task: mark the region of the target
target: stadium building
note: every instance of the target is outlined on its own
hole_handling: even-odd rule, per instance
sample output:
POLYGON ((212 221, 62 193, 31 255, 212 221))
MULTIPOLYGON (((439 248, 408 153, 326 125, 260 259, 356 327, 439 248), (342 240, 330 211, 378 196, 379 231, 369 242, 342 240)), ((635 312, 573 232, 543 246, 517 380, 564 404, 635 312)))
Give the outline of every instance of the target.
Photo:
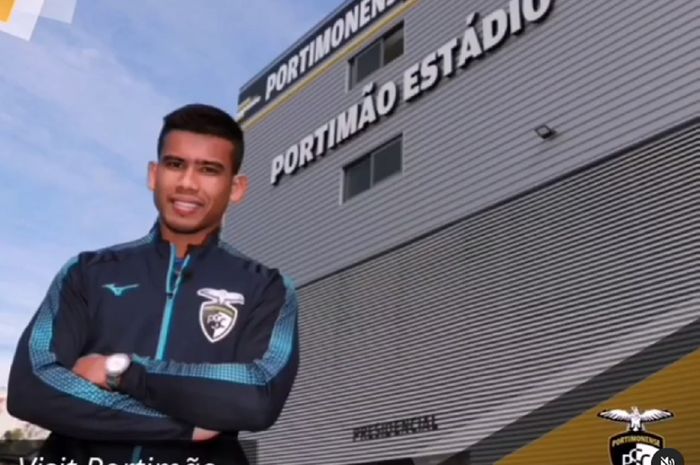
POLYGON ((258 439, 258 465, 436 464, 648 464, 654 450, 669 446, 682 452, 687 463, 700 463, 700 350, 700 148, 699 9, 695 1, 595 0, 348 0, 241 88, 238 115, 246 133, 247 153, 243 171, 252 179, 247 201, 230 212, 224 237, 245 252, 293 277, 299 289, 302 362, 296 384, 279 422, 269 431, 244 437, 258 439), (641 430, 630 421, 610 421, 598 413, 635 407, 668 411, 674 416, 653 423, 644 415, 641 430))

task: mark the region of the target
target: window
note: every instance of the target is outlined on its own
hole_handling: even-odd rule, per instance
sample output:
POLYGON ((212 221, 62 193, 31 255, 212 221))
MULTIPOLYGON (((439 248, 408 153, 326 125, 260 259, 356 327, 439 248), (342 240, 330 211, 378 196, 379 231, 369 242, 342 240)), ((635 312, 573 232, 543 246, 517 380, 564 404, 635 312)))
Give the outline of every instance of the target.
POLYGON ((401 171, 402 167, 402 137, 399 136, 348 165, 344 169, 344 181, 343 200, 345 201, 369 189, 378 183, 401 171))
POLYGON ((404 50, 403 22, 364 49, 350 60, 350 88, 354 87, 356 84, 377 70, 391 62, 402 55, 404 50))

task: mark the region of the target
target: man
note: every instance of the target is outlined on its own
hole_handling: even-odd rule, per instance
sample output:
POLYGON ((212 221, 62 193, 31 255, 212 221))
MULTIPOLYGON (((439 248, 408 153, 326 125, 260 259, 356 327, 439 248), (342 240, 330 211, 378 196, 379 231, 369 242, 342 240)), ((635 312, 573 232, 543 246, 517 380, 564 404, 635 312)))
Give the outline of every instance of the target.
POLYGON ((149 234, 140 240, 92 252, 83 252, 66 264, 54 280, 42 304, 21 337, 11 369, 8 393, 8 411, 15 416, 53 431, 40 453, 45 462, 73 461, 83 464, 96 457, 106 463, 193 463, 222 465, 248 463, 236 438, 239 431, 260 431, 271 427, 278 418, 295 379, 299 361, 296 296, 292 285, 277 271, 244 257, 218 237, 227 206, 244 200, 248 179, 238 174, 244 153, 243 134, 234 120, 223 111, 206 105, 187 105, 166 116, 158 141, 158 161, 150 164, 148 178, 159 217, 149 234))

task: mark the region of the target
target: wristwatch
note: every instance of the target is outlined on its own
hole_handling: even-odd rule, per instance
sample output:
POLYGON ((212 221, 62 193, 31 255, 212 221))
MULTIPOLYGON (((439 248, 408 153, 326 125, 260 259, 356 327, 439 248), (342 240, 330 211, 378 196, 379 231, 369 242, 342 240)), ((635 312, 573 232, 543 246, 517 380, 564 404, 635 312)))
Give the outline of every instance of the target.
POLYGON ((106 382, 109 388, 115 391, 119 386, 122 374, 127 370, 131 363, 131 359, 129 355, 121 353, 119 354, 114 354, 107 357, 105 365, 106 371, 106 382))

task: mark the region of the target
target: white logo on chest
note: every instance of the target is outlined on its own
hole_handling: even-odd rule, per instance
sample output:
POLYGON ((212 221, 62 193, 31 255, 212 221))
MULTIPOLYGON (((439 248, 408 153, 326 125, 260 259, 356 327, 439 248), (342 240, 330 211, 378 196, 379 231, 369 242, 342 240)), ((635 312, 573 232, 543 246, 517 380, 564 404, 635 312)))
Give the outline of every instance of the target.
POLYGON ((218 342, 228 335, 235 325, 238 314, 238 310, 234 305, 244 305, 244 296, 238 293, 208 288, 198 289, 197 294, 208 299, 200 305, 199 318, 200 326, 206 338, 212 343, 218 342))

